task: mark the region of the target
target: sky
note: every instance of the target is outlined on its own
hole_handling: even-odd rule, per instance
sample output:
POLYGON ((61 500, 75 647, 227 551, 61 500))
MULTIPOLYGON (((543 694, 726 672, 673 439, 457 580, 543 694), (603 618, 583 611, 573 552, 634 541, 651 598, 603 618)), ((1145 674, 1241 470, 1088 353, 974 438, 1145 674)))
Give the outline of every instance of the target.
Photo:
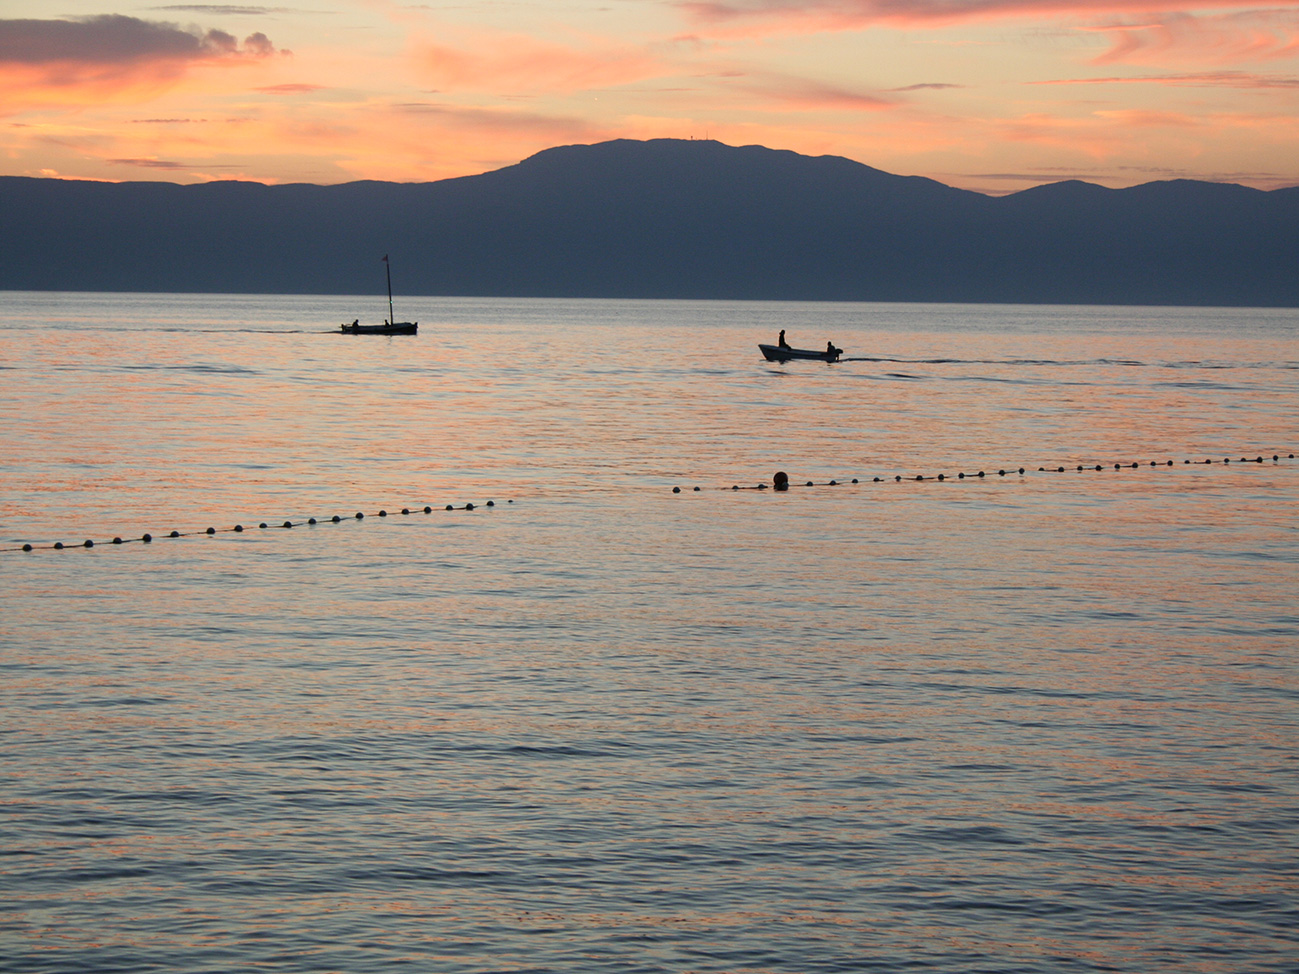
POLYGON ((361 179, 427 181, 500 169, 548 147, 625 138, 694 138, 842 156, 885 170, 996 195, 1075 177, 1113 187, 1180 177, 1244 183, 1262 189, 1299 185, 1299 0, 486 0, 482 2, 398 3, 387 0, 291 0, 284 6, 67 0, 0 0, 0 175, 191 183, 222 179, 329 184, 361 179))

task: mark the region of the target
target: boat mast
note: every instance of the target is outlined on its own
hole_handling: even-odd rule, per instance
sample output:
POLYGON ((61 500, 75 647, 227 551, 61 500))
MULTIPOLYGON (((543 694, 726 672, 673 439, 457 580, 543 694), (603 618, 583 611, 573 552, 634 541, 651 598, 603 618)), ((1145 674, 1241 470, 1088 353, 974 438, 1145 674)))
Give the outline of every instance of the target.
POLYGON ((395 324, 395 318, 393 312, 390 267, 388 255, 385 255, 383 259, 385 266, 387 278, 388 296, 390 311, 390 316, 388 320, 390 324, 395 324))

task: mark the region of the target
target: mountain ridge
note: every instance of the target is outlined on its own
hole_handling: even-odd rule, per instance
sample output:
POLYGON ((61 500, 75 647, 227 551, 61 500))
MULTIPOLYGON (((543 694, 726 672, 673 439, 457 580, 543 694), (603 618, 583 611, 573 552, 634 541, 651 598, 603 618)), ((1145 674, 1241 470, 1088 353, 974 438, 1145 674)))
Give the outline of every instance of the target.
POLYGON ((319 293, 374 293, 378 257, 391 252, 403 294, 863 300, 1299 306, 1299 188, 1269 191, 1191 180, 1157 181, 1116 190, 1072 179, 995 198, 921 177, 895 175, 837 156, 811 156, 759 146, 734 147, 704 140, 615 140, 592 145, 556 146, 492 172, 422 184, 362 180, 330 186, 223 181, 189 185, 144 182, 104 183, 0 176, 0 289, 319 293))

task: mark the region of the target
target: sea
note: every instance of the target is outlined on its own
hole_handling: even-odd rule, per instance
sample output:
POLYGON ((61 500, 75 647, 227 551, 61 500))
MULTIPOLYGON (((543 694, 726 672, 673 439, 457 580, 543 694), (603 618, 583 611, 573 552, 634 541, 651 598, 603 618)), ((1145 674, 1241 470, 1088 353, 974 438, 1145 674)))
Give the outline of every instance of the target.
POLYGON ((7 292, 0 311, 0 970, 19 972, 789 972, 1087 972, 1237 974, 1299 971, 1299 309, 398 298, 397 318, 419 320, 417 336, 340 335, 339 323, 387 317, 385 297, 7 292), (841 362, 767 363, 757 349, 783 329, 794 347, 845 349, 841 362))

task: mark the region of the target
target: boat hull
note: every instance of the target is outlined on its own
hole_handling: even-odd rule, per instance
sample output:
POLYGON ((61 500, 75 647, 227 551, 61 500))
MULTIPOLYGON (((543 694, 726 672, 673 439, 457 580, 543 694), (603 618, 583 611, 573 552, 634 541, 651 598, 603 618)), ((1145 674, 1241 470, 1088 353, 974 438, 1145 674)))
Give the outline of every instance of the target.
POLYGON ((418 322, 397 322, 376 325, 344 324, 340 327, 343 334, 416 334, 418 322))
POLYGON ((793 359, 805 359, 832 362, 838 361, 842 350, 837 349, 833 352, 808 350, 764 344, 759 344, 759 348, 767 361, 783 362, 793 359))

